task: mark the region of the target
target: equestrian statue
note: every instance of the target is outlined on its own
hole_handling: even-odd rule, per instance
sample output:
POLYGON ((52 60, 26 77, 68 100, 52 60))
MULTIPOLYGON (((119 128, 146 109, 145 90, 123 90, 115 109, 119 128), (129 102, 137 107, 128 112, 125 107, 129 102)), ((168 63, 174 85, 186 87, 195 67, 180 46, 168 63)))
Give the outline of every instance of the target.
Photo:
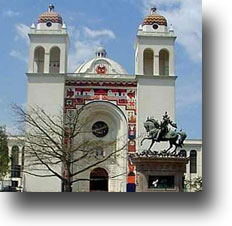
POLYGON ((141 142, 141 147, 145 139, 146 140, 151 140, 151 144, 148 150, 144 151, 140 154, 141 156, 146 155, 165 155, 178 156, 177 152, 176 154, 177 147, 182 147, 185 139, 186 139, 187 135, 184 131, 180 130, 179 132, 175 131, 177 130, 177 124, 170 120, 170 118, 167 112, 166 111, 163 117, 163 119, 159 124, 159 121, 154 119, 154 117, 148 117, 144 125, 145 128, 147 133, 147 137, 144 138, 141 142), (170 147, 166 150, 164 150, 160 152, 154 151, 150 151, 153 146, 155 142, 161 142, 163 141, 169 141, 170 147), (170 154, 170 150, 174 145, 176 147, 175 148, 170 154), (169 125, 173 128, 175 129, 170 129, 169 125))

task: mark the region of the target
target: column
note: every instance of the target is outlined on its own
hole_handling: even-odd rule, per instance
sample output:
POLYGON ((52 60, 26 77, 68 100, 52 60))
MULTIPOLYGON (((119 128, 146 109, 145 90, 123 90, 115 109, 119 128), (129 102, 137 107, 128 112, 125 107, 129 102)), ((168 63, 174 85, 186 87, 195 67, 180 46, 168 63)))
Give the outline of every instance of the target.
POLYGON ((169 74, 170 76, 174 76, 175 74, 175 62, 174 53, 174 49, 172 49, 169 54, 169 74))
POLYGON ((154 75, 158 76, 159 74, 159 55, 156 54, 154 57, 154 75))
POLYGON ((60 69, 59 73, 66 73, 66 64, 67 60, 66 59, 66 54, 65 47, 66 46, 60 48, 60 69))
POLYGON ((47 50, 45 50, 45 54, 44 65, 44 73, 49 73, 49 69, 50 59, 50 54, 51 53, 47 52, 47 50))

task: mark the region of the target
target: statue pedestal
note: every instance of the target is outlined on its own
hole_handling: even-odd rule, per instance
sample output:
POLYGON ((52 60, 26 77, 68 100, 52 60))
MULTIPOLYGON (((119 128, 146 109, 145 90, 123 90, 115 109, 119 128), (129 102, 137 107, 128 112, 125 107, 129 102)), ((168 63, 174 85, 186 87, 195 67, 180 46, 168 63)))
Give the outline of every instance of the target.
POLYGON ((142 157, 136 156, 131 159, 133 163, 136 167, 136 192, 183 192, 183 187, 184 174, 186 171, 186 165, 189 159, 180 157, 142 157))

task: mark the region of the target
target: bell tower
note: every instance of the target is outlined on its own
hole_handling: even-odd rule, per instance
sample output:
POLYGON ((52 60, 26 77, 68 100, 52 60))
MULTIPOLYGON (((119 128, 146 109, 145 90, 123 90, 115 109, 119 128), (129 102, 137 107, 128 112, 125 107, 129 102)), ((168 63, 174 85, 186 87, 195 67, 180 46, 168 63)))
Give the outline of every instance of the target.
POLYGON ((68 51, 69 41, 66 26, 63 22, 62 17, 55 11, 55 7, 49 4, 48 11, 41 14, 38 19, 36 25, 32 23, 29 35, 30 41, 30 49, 29 58, 28 73, 41 74, 63 74, 67 72, 68 51))
MULTIPOLYGON (((61 16, 56 12, 53 5, 49 5, 48 11, 41 14, 38 19, 36 24, 32 24, 29 34, 30 44, 27 78, 28 78, 27 101, 27 111, 30 113, 31 108, 39 107, 47 113, 51 117, 62 116, 64 107, 64 95, 65 79, 67 75, 68 52, 69 44, 69 39, 66 28, 61 16)), ((37 178, 30 175, 25 175, 25 190, 33 192, 38 190, 38 186, 43 192, 51 191, 56 192, 61 190, 61 181, 56 178, 37 178)), ((26 125, 26 130, 30 130, 30 125, 26 125)), ((45 174, 49 173, 44 168, 43 168, 45 174)), ((62 169, 59 165, 57 171, 62 169)))
POLYGON ((135 75, 143 75, 166 76, 175 76, 174 59, 174 44, 176 37, 173 29, 171 25, 168 29, 167 21, 165 17, 157 13, 157 9, 153 6, 150 11, 150 14, 145 17, 142 24, 139 27, 136 39, 135 46, 135 75))
MULTIPOLYGON (((135 72, 138 83, 138 125, 138 134, 139 138, 145 131, 143 123, 146 121, 147 117, 153 117, 160 120, 166 111, 169 114, 170 118, 175 121, 175 82, 177 77, 175 75, 174 52, 174 45, 176 37, 172 26, 168 27, 167 19, 163 16, 157 13, 157 8, 152 7, 149 14, 144 19, 138 30, 135 43, 135 72)), ((159 143, 155 146, 161 150, 163 147, 159 143)), ((140 145, 137 147, 139 151, 142 147, 140 145)))

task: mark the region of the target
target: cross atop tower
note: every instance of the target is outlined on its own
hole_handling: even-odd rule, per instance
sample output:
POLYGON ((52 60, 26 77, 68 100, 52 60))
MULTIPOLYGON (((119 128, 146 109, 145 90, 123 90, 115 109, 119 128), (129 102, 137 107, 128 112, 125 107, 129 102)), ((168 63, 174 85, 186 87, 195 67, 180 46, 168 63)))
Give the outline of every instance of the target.
POLYGON ((150 12, 152 13, 150 14, 155 14, 157 10, 158 9, 154 6, 152 7, 150 12))
POLYGON ((54 12, 55 7, 53 6, 55 5, 50 4, 48 7, 48 12, 54 12))

